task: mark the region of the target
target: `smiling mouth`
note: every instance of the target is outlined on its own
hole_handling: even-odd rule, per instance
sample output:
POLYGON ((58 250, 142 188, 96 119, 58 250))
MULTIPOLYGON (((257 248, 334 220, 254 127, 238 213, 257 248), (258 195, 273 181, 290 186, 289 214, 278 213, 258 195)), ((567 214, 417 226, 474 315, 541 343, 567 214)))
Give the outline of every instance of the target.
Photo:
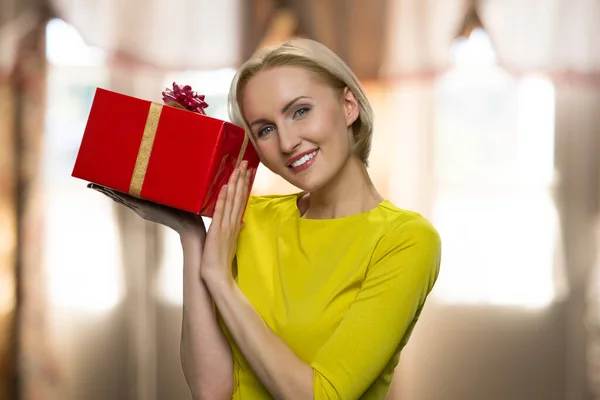
POLYGON ((308 154, 304 155, 304 156, 288 165, 288 168, 296 169, 304 165, 314 158, 318 152, 318 148, 312 152, 308 154))

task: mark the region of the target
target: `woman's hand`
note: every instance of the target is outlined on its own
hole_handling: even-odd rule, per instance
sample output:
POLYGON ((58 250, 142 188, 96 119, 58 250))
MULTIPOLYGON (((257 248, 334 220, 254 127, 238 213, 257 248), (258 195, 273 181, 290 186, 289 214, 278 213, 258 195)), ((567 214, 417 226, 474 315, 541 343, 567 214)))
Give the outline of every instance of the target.
POLYGON ((247 169, 247 162, 243 161, 240 166, 233 172, 227 185, 224 185, 220 192, 216 203, 212 221, 207 234, 202 260, 201 276, 205 281, 208 277, 233 282, 232 269, 233 260, 235 256, 238 237, 243 225, 242 219, 248 198, 250 176, 252 171, 247 169))
POLYGON ((89 184, 88 187, 102 193, 116 202, 129 208, 145 220, 166 226, 172 229, 181 235, 189 233, 205 233, 205 227, 202 218, 198 215, 169 207, 145 200, 95 184, 89 184))

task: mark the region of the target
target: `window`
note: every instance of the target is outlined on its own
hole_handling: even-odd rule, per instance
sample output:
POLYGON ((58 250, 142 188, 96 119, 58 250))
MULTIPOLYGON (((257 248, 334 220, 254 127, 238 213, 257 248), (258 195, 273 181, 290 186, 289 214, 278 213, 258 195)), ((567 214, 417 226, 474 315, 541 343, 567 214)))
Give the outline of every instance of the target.
POLYGON ((529 307, 542 307, 552 302, 556 296, 555 265, 559 231, 558 220, 552 197, 554 125, 554 88, 546 77, 530 75, 519 77, 510 75, 495 65, 493 49, 485 32, 476 29, 469 39, 457 40, 453 49, 455 67, 437 81, 435 141, 435 196, 433 218, 443 240, 443 254, 442 267, 435 293, 436 297, 447 303, 511 305, 529 307))
POLYGON ((49 304, 56 309, 79 310, 89 312, 104 312, 116 306, 124 294, 121 263, 120 244, 111 201, 87 190, 85 182, 72 178, 71 174, 85 127, 96 86, 106 86, 108 76, 104 64, 104 54, 99 50, 86 46, 76 30, 61 20, 53 19, 47 25, 47 58, 49 62, 44 151, 42 164, 45 200, 44 264, 48 281, 49 304))

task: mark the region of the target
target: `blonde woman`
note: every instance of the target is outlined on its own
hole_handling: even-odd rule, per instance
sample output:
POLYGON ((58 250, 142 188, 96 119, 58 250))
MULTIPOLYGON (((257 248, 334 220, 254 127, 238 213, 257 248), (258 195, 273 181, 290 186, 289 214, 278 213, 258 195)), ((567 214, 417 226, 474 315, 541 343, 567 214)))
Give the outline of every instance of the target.
POLYGON ((385 399, 402 349, 406 344, 426 300, 438 276, 441 250, 439 234, 422 215, 396 207, 377 192, 366 170, 373 127, 372 111, 360 82, 343 61, 323 45, 310 40, 298 39, 258 52, 240 68, 232 84, 229 98, 232 121, 246 129, 265 166, 301 190, 294 195, 248 196, 249 170, 242 164, 221 192, 214 217, 207 234, 201 219, 104 189, 96 188, 137 212, 142 218, 171 227, 180 234, 184 256, 184 296, 181 356, 184 374, 195 399, 385 399))

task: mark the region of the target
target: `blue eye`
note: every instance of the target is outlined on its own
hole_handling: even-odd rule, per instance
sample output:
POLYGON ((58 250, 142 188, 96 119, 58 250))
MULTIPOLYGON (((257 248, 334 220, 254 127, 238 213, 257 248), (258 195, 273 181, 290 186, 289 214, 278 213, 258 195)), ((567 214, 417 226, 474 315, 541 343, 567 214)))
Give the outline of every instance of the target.
POLYGON ((298 117, 302 116, 306 114, 310 111, 310 108, 308 107, 302 107, 294 112, 294 117, 298 117))
POLYGON ((258 131, 257 136, 260 138, 265 136, 272 132, 274 129, 274 127, 272 126, 266 126, 258 131))

